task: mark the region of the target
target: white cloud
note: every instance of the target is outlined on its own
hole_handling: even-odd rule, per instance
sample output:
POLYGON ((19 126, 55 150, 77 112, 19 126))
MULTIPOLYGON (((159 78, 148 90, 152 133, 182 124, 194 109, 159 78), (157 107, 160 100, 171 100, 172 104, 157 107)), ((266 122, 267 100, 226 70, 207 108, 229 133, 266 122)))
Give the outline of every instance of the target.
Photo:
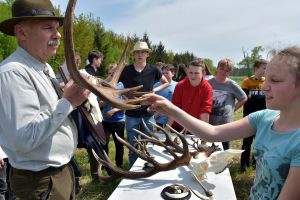
MULTIPOLYGON (((242 59, 242 48, 251 50, 254 47, 260 45, 267 48, 289 45, 294 45, 299 44, 298 40, 300 33, 300 25, 299 21, 300 17, 299 7, 300 2, 296 0, 275 1, 271 0, 181 0, 162 0, 158 1, 142 0, 117 0, 113 1, 95 0, 78 0, 78 4, 76 9, 76 13, 91 13, 100 18, 106 28, 112 30, 117 33, 126 35, 135 33, 141 37, 145 31, 156 45, 161 40, 167 49, 177 52, 191 51, 200 57, 207 57, 213 59, 215 64, 220 59, 224 57, 228 57, 238 62, 242 59)), ((65 1, 59 0, 53 0, 54 5, 61 4, 61 9, 65 9, 66 5, 65 1)))

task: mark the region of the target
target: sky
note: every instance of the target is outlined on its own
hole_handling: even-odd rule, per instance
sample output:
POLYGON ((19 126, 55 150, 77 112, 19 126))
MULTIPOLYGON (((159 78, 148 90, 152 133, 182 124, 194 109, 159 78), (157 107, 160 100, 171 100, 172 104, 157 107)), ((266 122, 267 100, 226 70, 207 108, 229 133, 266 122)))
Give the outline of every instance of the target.
MULTIPOLYGON (((263 53, 263 58, 270 59, 267 52, 274 48, 279 49, 293 45, 299 45, 300 41, 300 1, 296 0, 78 0, 75 11, 75 15, 92 13, 95 18, 99 17, 106 30, 111 30, 117 34, 130 35, 136 34, 141 38, 146 31, 153 44, 157 44, 161 41, 164 45, 167 51, 171 50, 175 53, 183 53, 187 51, 191 52, 198 57, 213 59, 215 66, 219 60, 223 58, 229 58, 238 64, 243 58, 243 50, 251 55, 251 50, 257 46, 262 46, 265 50, 263 53)), ((67 4, 67 0, 52 0, 52 3, 57 6, 64 12, 67 4)))

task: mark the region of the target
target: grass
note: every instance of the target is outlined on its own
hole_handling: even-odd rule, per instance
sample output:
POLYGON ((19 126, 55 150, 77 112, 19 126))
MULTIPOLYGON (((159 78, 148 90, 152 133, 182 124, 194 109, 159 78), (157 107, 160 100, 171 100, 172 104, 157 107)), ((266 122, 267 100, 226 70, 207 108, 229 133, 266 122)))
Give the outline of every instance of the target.
MULTIPOLYGON (((83 175, 80 180, 80 183, 83 188, 79 195, 75 198, 78 200, 106 200, 118 185, 120 181, 115 181, 108 183, 104 183, 92 181, 90 174, 89 167, 88 157, 85 149, 78 149, 75 155, 75 157, 79 164, 82 171, 83 175)), ((230 169, 232 179, 236 194, 238 200, 244 200, 248 199, 248 195, 250 191, 255 174, 255 169, 249 168, 244 172, 241 173, 239 170, 240 168, 240 159, 235 159, 233 164, 230 169)), ((240 149, 242 144, 242 140, 231 141, 231 148, 240 149)), ((109 148, 109 155, 112 161, 114 159, 114 144, 111 140, 109 148)), ((239 109, 234 116, 234 120, 240 119, 242 116, 242 109, 239 109)), ((129 169, 128 168, 128 164, 127 149, 125 148, 124 158, 125 168, 129 169)), ((234 77, 235 81, 240 84, 244 77, 234 77)))
POLYGON ((235 77, 231 77, 229 78, 235 81, 240 85, 245 78, 245 76, 233 76, 235 77))
MULTIPOLYGON (((117 186, 121 180, 109 182, 92 181, 90 174, 88 155, 85 149, 79 149, 76 151, 75 158, 76 160, 80 166, 82 172, 82 176, 80 179, 80 185, 82 186, 82 190, 76 198, 78 200, 106 200, 114 190, 117 186)), ((110 159, 114 161, 114 150, 115 148, 113 144, 113 141, 111 141, 109 147, 109 151, 110 159)), ((124 155, 125 168, 128 168, 127 149, 125 153, 126 155, 125 157, 124 155)))

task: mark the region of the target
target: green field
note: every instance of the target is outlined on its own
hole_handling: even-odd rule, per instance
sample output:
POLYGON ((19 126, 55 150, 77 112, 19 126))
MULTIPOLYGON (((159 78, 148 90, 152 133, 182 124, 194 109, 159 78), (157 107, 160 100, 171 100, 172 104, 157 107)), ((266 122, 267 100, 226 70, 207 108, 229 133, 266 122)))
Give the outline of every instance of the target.
POLYGON ((244 78, 245 80, 245 77, 243 76, 235 76, 233 77, 229 77, 238 83, 240 85, 242 82, 244 78))

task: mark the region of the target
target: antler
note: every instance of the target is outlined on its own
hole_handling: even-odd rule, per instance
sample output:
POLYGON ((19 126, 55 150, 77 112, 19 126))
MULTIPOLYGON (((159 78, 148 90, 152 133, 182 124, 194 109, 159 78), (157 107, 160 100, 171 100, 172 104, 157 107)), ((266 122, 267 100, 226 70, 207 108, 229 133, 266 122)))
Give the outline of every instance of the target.
MULTIPOLYGON (((151 167, 146 168, 142 171, 127 171, 119 168, 114 165, 110 160, 106 154, 105 157, 105 161, 98 157, 95 152, 94 155, 100 164, 104 166, 110 170, 111 174, 110 176, 103 176, 100 169, 98 174, 99 180, 108 181, 114 180, 122 177, 132 179, 149 177, 161 171, 166 171, 174 169, 179 166, 188 165, 191 159, 191 155, 188 150, 188 144, 184 137, 181 133, 174 133, 179 137, 182 142, 182 148, 173 142, 171 142, 172 146, 170 147, 163 142, 152 137, 150 137, 136 130, 144 139, 138 141, 138 145, 142 148, 140 150, 132 146, 128 143, 116 135, 119 141, 129 148, 132 151, 136 154, 142 159, 149 163, 150 163, 151 167), (156 161, 154 157, 151 156, 147 149, 143 147, 144 142, 150 142, 153 144, 161 146, 172 155, 174 159, 166 163, 160 163, 156 161), (182 153, 181 155, 177 155, 172 149, 173 148, 179 148, 182 153)), ((165 131, 166 137, 170 134, 165 131)))
POLYGON ((71 77, 74 81, 78 85, 89 90, 108 104, 121 109, 135 109, 140 107, 140 105, 131 105, 137 103, 138 103, 146 99, 142 98, 135 98, 138 94, 137 90, 141 88, 143 85, 135 87, 124 89, 117 89, 116 85, 121 73, 125 66, 125 59, 129 44, 129 39, 127 42, 126 47, 119 62, 118 67, 111 80, 107 81, 97 78, 97 83, 96 85, 89 83, 86 77, 81 76, 76 67, 75 60, 75 54, 73 40, 73 15, 76 3, 76 0, 70 0, 67 7, 66 14, 65 12, 64 29, 65 53, 67 67, 71 77), (118 98, 121 95, 126 96, 125 100, 118 98))
POLYGON ((200 141, 200 139, 198 138, 191 137, 191 141, 193 142, 192 145, 193 148, 197 150, 194 152, 193 153, 193 157, 197 157, 197 153, 198 154, 201 152, 205 152, 205 154, 208 158, 213 152, 217 151, 221 151, 222 149, 218 146, 214 144, 216 143, 212 143, 212 145, 210 146, 207 145, 206 142, 200 141))
MULTIPOLYGON (((174 134, 178 137, 180 141, 180 145, 176 142, 174 140, 171 134, 161 127, 151 122, 155 126, 163 132, 165 136, 165 140, 160 140, 153 136, 153 133, 149 134, 152 136, 149 136, 135 129, 134 129, 138 134, 142 136, 142 139, 136 141, 138 147, 136 148, 132 146, 128 143, 122 139, 116 134, 117 139, 123 144, 131 151, 133 152, 140 158, 148 163, 149 163, 148 167, 144 167, 143 170, 137 171, 127 171, 119 168, 113 164, 113 163, 106 154, 104 160, 98 157, 95 152, 94 155, 100 164, 101 167, 102 165, 108 169, 109 169, 111 175, 106 176, 102 175, 101 169, 98 171, 98 175, 99 179, 105 181, 109 181, 114 180, 118 178, 126 178, 133 179, 144 178, 149 177, 157 173, 162 171, 166 171, 175 169, 180 166, 189 165, 191 159, 195 153, 195 151, 189 151, 189 146, 193 146, 188 143, 188 142, 183 134, 173 130, 174 134), (157 145, 163 147, 165 152, 166 152, 174 158, 170 161, 165 163, 159 163, 150 153, 147 149, 146 143, 152 143, 153 145, 157 145)), ((151 132, 147 130, 148 134, 151 132)))

